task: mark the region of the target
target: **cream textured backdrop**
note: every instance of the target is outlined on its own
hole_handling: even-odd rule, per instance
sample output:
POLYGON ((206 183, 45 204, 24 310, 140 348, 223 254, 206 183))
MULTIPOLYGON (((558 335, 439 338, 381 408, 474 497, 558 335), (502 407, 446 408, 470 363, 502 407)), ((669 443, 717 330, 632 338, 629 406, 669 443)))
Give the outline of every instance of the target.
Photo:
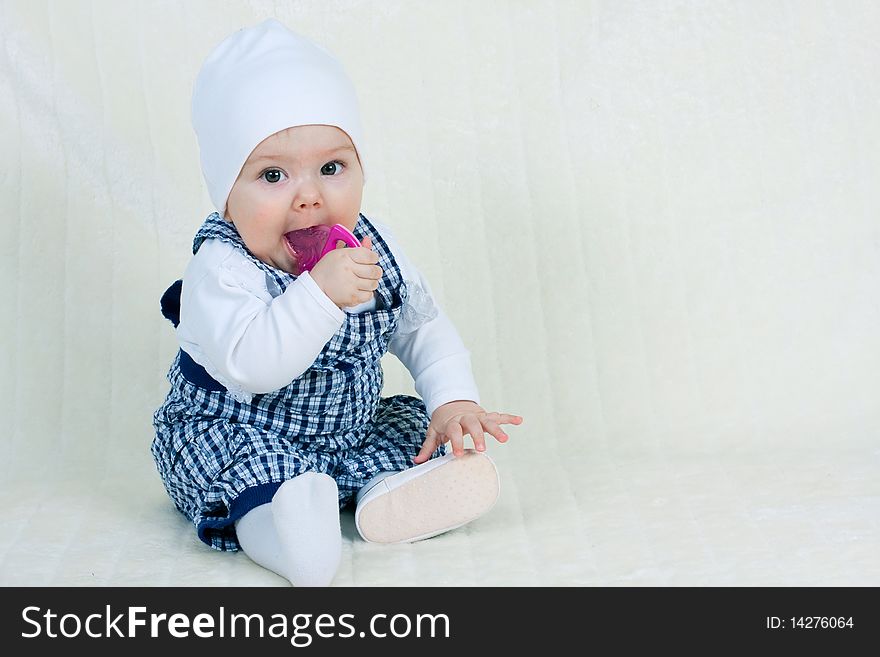
MULTIPOLYGON (((0 342, 2 441, 0 584, 282 584, 241 556, 209 551, 166 499, 150 458, 151 414, 168 389, 164 376, 176 347, 172 327, 159 315, 158 296, 183 272, 193 234, 210 210, 189 118, 190 85, 203 58, 228 32, 272 16, 327 47, 343 61, 359 89, 369 148, 364 210, 389 224, 427 277, 470 348, 485 405, 525 415, 509 444, 490 448, 503 473, 503 497, 491 515, 458 532, 410 546, 380 549, 358 540, 347 517, 342 584, 880 584, 880 486, 878 480, 880 417, 880 6, 868 0, 698 2, 333 0, 290 2, 0 0, 0 342)), ((413 390, 404 369, 387 360, 387 393, 413 390)))

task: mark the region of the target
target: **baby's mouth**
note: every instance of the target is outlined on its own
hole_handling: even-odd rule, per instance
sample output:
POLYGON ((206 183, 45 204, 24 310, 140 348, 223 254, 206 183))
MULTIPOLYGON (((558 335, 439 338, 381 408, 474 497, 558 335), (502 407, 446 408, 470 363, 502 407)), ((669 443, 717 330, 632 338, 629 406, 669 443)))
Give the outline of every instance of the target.
POLYGON ((327 241, 331 227, 324 225, 318 225, 289 232, 283 235, 294 258, 294 275, 298 276, 314 267, 320 258, 323 249, 327 241))

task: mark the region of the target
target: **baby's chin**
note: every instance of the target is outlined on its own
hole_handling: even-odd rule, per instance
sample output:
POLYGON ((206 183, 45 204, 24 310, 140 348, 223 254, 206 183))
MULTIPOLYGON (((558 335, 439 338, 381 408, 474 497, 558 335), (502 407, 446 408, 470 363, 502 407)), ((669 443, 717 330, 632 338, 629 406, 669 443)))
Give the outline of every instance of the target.
POLYGON ((276 261, 272 266, 290 275, 297 276, 303 273, 297 260, 285 253, 277 258, 276 261))

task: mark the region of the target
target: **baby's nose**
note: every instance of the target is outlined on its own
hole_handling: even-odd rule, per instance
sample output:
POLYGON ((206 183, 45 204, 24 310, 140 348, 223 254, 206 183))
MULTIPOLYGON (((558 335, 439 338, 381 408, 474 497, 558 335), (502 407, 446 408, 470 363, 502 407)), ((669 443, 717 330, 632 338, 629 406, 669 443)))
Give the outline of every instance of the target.
POLYGON ((316 209, 321 207, 322 201, 320 191, 314 183, 308 180, 304 180, 298 187, 293 200, 293 205, 299 210, 308 210, 314 208, 316 209))
POLYGON ((299 195, 294 204, 299 210, 307 210, 312 208, 316 209, 321 207, 321 200, 319 195, 316 194, 312 195, 299 195))

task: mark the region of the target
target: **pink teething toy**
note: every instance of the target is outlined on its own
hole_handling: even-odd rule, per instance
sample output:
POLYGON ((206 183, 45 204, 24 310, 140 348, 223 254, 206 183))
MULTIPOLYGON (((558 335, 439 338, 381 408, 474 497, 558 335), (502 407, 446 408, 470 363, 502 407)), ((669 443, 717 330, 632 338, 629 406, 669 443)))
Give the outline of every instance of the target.
POLYGON ((319 225, 291 232, 285 236, 297 259, 295 275, 299 275, 312 269, 323 256, 336 248, 338 241, 342 241, 349 247, 356 248, 360 246, 359 240, 346 228, 339 223, 333 226, 319 225))

